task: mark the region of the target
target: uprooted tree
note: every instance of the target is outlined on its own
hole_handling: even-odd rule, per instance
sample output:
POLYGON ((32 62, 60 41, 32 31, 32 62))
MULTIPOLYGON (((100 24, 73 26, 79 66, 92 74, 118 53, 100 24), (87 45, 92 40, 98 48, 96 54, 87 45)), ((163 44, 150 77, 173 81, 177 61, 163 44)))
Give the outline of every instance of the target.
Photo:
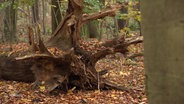
POLYGON ((51 91, 57 87, 57 86, 62 85, 66 87, 66 88, 70 87, 75 86, 82 89, 87 89, 108 88, 114 88, 124 90, 128 90, 120 86, 117 86, 109 81, 100 76, 106 74, 106 70, 104 70, 97 72, 95 68, 97 61, 103 58, 107 55, 112 54, 119 52, 123 54, 127 54, 127 48, 129 45, 138 43, 142 42, 142 37, 136 37, 125 39, 124 36, 114 38, 114 39, 106 41, 96 46, 96 50, 91 50, 86 48, 82 46, 83 41, 80 37, 80 32, 83 25, 89 21, 107 16, 115 16, 115 12, 119 9, 124 8, 125 4, 118 4, 107 8, 98 13, 90 14, 83 14, 83 0, 69 0, 65 18, 63 20, 58 26, 52 37, 44 44, 38 31, 38 38, 39 42, 37 43, 34 42, 34 38, 32 34, 32 30, 29 28, 30 47, 32 51, 32 54, 25 54, 24 56, 20 56, 15 53, 12 53, 8 55, 0 55, 0 76, 2 79, 29 82, 34 82, 32 87, 35 87, 43 81, 48 91, 51 91), (49 49, 54 49, 61 54, 57 55, 49 51, 49 49))

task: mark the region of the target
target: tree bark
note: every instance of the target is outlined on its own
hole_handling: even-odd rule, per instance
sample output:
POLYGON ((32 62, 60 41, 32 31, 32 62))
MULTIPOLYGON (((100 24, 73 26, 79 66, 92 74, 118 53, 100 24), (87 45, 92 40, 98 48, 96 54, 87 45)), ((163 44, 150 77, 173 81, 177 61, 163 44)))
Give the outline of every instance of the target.
POLYGON ((47 9, 45 7, 46 3, 45 5, 45 0, 42 0, 42 9, 43 15, 42 20, 43 18, 42 22, 43 20, 42 25, 43 29, 42 29, 44 36, 46 33, 46 29, 45 22, 46 12, 48 12, 44 9, 47 9))
POLYGON ((148 99, 148 103, 151 104, 179 104, 184 102, 184 96, 182 91, 184 90, 183 84, 184 80, 183 78, 184 68, 183 60, 184 58, 184 49, 183 51, 184 43, 184 34, 183 24, 184 12, 183 5, 184 1, 180 0, 176 1, 170 0, 143 0, 141 1, 142 23, 142 33, 144 37, 144 52, 145 60, 146 78, 146 82, 148 99))
MULTIPOLYGON (((118 24, 118 29, 119 31, 124 28, 127 24, 127 20, 125 20, 121 18, 119 18, 118 20, 117 18, 118 24)), ((128 8, 124 8, 119 10, 121 14, 128 14, 128 8)))
POLYGON ((62 17, 61 18, 60 5, 60 0, 52 0, 52 5, 54 6, 51 7, 52 21, 52 33, 54 33, 54 32, 61 21, 62 17))
POLYGON ((3 9, 1 12, 0 10, 0 26, 1 24, 0 29, 1 38, 0 42, 4 42, 4 38, 3 29, 4 26, 3 25, 4 13, 5 15, 4 11, 5 12, 3 9))
POLYGON ((91 21, 92 22, 87 23, 88 32, 89 34, 89 38, 97 38, 99 35, 98 31, 97 26, 96 24, 98 24, 98 20, 97 22, 96 20, 97 23, 95 24, 95 21, 91 21))
POLYGON ((34 5, 32 6, 32 10, 33 22, 34 24, 38 22, 39 20, 39 13, 38 0, 34 0, 34 5))
POLYGON ((7 41, 11 43, 15 41, 17 41, 16 32, 17 17, 16 19, 17 15, 17 12, 15 8, 14 10, 14 6, 13 8, 15 0, 11 0, 13 1, 7 1, 11 3, 11 5, 5 8, 5 12, 6 12, 4 20, 4 34, 6 41, 7 41))

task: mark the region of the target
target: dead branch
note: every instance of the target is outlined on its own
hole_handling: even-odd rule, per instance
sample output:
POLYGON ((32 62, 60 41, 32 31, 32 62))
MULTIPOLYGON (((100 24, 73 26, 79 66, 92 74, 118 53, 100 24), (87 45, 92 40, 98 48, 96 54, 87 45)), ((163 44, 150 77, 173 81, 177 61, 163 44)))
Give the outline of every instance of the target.
POLYGON ((144 42, 143 41, 143 36, 137 36, 139 37, 135 37, 127 38, 125 41, 126 45, 128 46, 132 44, 136 44, 144 42))
POLYGON ((54 32, 53 33, 51 39, 55 37, 58 33, 62 27, 63 27, 66 22, 72 15, 72 13, 68 15, 65 16, 67 17, 64 17, 64 21, 61 21, 54 32))
POLYGON ((113 87, 113 89, 125 91, 129 92, 131 89, 127 88, 123 86, 120 86, 109 81, 105 79, 102 79, 102 82, 105 83, 103 84, 107 86, 108 89, 108 86, 111 90, 113 87))
POLYGON ((105 49, 98 52, 92 55, 91 58, 93 62, 91 62, 95 65, 97 61, 103 58, 107 55, 109 54, 113 54, 115 52, 113 50, 108 48, 109 49, 105 49))
POLYGON ((30 26, 28 26, 28 35, 30 48, 31 51, 34 52, 38 51, 39 49, 34 40, 35 39, 34 36, 34 32, 32 27, 30 26))
POLYGON ((28 17, 30 18, 32 17, 28 14, 30 13, 28 13, 23 9, 19 7, 18 6, 18 10, 19 10, 23 13, 28 17))
POLYGON ((116 15, 116 11, 125 7, 126 3, 122 3, 124 4, 119 4, 112 6, 110 6, 103 10, 97 13, 88 14, 84 14, 83 16, 82 23, 85 23, 89 21, 98 19, 103 18, 107 16, 115 16, 116 15))
POLYGON ((38 41, 38 45, 40 53, 43 53, 47 54, 51 56, 53 56, 48 50, 44 44, 41 38, 41 36, 40 27, 38 23, 37 25, 37 29, 38 41))
POLYGON ((30 47, 32 52, 35 53, 36 51, 40 51, 38 52, 46 54, 53 56, 52 55, 48 50, 44 44, 42 38, 41 40, 41 36, 40 25, 38 24, 36 24, 37 28, 37 30, 36 34, 38 39, 38 43, 35 42, 35 39, 33 29, 32 27, 28 26, 28 35, 30 47))
POLYGON ((143 53, 136 53, 126 58, 133 59, 134 59, 134 58, 143 56, 143 53))
POLYGON ((93 63, 95 64, 98 60, 103 58, 107 55, 117 53, 115 52, 119 52, 125 54, 126 54, 127 51, 128 53, 127 47, 132 44, 135 44, 143 42, 143 37, 141 36, 137 36, 139 37, 128 38, 124 40, 121 39, 124 39, 120 37, 119 39, 116 39, 116 43, 114 39, 106 41, 107 42, 105 42, 101 44, 107 48, 105 49, 104 49, 92 55, 91 58, 93 60, 92 64, 93 63))

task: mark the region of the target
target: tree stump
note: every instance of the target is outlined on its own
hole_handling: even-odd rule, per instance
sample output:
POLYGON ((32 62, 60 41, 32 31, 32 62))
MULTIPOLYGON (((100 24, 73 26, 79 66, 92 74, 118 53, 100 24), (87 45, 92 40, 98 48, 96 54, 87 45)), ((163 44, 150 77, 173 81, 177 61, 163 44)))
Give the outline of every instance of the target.
POLYGON ((121 86, 116 86, 115 84, 111 83, 102 77, 101 77, 106 71, 97 72, 95 68, 97 61, 103 58, 107 55, 117 53, 115 52, 120 52, 123 54, 127 54, 127 48, 130 44, 134 44, 142 42, 143 38, 141 37, 134 37, 126 39, 125 40, 123 36, 115 39, 105 41, 104 43, 98 45, 98 50, 92 49, 85 49, 82 45, 83 40, 80 39, 80 33, 82 25, 87 22, 94 19, 102 18, 106 16, 111 16, 115 15, 115 11, 118 9, 123 8, 125 4, 113 6, 106 9, 100 12, 95 14, 83 15, 82 11, 83 9, 83 0, 69 0, 67 12, 65 17, 63 21, 59 25, 53 35, 45 45, 41 39, 40 33, 38 33, 39 42, 36 45, 32 39, 32 33, 29 34, 30 40, 32 47, 34 53, 22 56, 13 56, 4 55, 0 56, 0 78, 8 80, 12 80, 28 82, 33 82, 33 88, 41 84, 45 85, 48 92, 52 91, 58 86, 65 86, 66 89, 74 87, 81 89, 97 89, 100 85, 100 89, 107 88, 112 88, 129 91, 121 86), (48 50, 50 47, 55 48, 59 50, 63 52, 57 56, 48 50), (35 53, 35 51, 40 51, 38 52, 35 53))

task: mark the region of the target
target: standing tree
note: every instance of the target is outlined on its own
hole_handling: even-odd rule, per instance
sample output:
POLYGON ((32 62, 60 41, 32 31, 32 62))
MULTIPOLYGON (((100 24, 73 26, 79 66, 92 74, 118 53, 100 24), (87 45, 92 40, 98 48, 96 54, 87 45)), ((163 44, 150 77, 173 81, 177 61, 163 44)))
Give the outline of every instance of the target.
POLYGON ((98 22, 99 21, 92 21, 94 22, 89 22, 87 25, 88 30, 89 34, 88 32, 89 35, 89 38, 97 38, 99 35, 97 26, 98 22), (95 24, 95 22, 96 22, 96 23, 95 24))
MULTIPOLYGON (((118 21, 118 25, 119 31, 125 27, 126 27, 127 23, 127 20, 125 20, 121 18, 119 18, 118 21)), ((123 14, 128 14, 128 8, 122 8, 124 9, 120 9, 120 13, 123 14)))
POLYGON ((42 17, 43 21, 42 19, 43 23, 42 24, 43 30, 43 34, 47 33, 46 32, 45 23, 46 12, 45 8, 46 10, 45 5, 45 0, 42 0, 42 10, 43 12, 42 17))
MULTIPOLYGON (((99 32, 98 27, 99 22, 97 21, 91 21, 86 24, 87 30, 89 37, 90 38, 95 38, 99 37, 99 35, 98 30, 99 32)), ((86 13, 97 12, 95 11, 99 10, 100 4, 98 0, 90 0, 88 1, 84 1, 85 9, 84 7, 84 12, 86 13), (92 8, 94 9, 91 9, 92 8)))
POLYGON ((182 0, 172 1, 174 0, 141 0, 142 22, 142 33, 144 37, 144 48, 145 64, 147 83, 146 82, 148 99, 149 104, 180 104, 184 102, 184 96, 182 91, 184 91, 183 83, 184 81, 183 77, 184 71, 184 66, 183 62, 184 56, 184 48, 183 50, 184 44, 184 40, 183 42, 184 36, 184 12, 183 5, 184 1, 182 0))
POLYGON ((4 26, 4 34, 6 41, 11 42, 13 42, 17 40, 16 35, 16 31, 17 17, 16 19, 17 15, 17 11, 14 6, 15 6, 15 0, 10 0, 5 2, 9 2, 11 4, 9 5, 5 8, 4 26))
POLYGON ((3 29, 3 21, 4 15, 4 11, 0 11, 0 31, 1 37, 0 38, 1 38, 0 42, 4 42, 3 29))
POLYGON ((39 4, 38 0, 34 0, 34 5, 32 6, 32 10, 33 20, 33 24, 37 23, 39 20, 39 6, 38 2, 39 4))
POLYGON ((51 0, 52 2, 51 12, 52 16, 52 33, 55 31, 58 25, 61 21, 62 17, 61 19, 60 5, 60 2, 61 4, 60 0, 51 0))

